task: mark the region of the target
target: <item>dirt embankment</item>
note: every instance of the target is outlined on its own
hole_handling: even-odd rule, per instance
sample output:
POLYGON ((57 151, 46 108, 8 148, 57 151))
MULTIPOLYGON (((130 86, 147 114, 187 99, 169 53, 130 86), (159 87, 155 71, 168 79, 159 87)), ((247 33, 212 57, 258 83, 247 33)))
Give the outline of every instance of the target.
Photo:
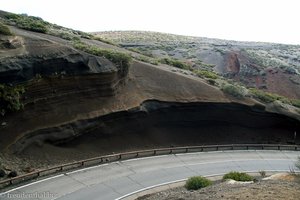
POLYGON ((187 191, 184 187, 180 187, 168 190, 138 198, 137 200, 194 200, 198 199, 217 200, 215 199, 229 200, 238 199, 243 200, 247 199, 256 200, 295 200, 299 199, 300 193, 300 183, 288 181, 276 180, 270 180, 268 181, 261 181, 256 183, 250 184, 238 184, 232 185, 225 183, 221 183, 201 189, 197 191, 187 191))

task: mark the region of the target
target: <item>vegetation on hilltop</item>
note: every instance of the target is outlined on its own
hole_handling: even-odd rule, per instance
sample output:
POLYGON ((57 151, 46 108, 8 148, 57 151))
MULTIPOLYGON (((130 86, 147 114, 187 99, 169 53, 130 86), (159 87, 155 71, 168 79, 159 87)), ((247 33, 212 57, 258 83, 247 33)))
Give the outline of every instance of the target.
POLYGON ((129 68, 132 59, 131 56, 125 53, 120 52, 112 50, 104 49, 99 48, 95 46, 88 45, 84 43, 77 40, 78 41, 74 41, 73 45, 75 48, 83 51, 97 56, 101 56, 106 58, 111 61, 117 65, 122 67, 129 68))
MULTIPOLYGON (((199 76, 203 78, 208 78, 212 80, 222 78, 226 80, 231 79, 244 85, 248 88, 256 88, 258 91, 262 89, 267 92, 271 91, 280 95, 295 99, 300 98, 300 90, 293 91, 300 83, 300 45, 290 45, 254 42, 243 42, 197 37, 186 36, 144 31, 112 31, 110 32, 104 32, 96 33, 95 35, 112 41, 129 50, 134 51, 157 60, 159 62, 168 64, 183 69, 187 69, 192 71, 199 76), (272 90, 268 88, 270 82, 273 82, 272 90), (287 87, 283 88, 282 85, 293 85, 293 87, 287 87), (220 77, 217 78, 213 73, 220 77), (284 84, 280 83, 284 80, 284 84)), ((278 97, 271 97, 267 94, 258 94, 253 91, 255 97, 265 102, 271 102, 278 97)), ((293 105, 297 105, 297 101, 294 101, 293 105)))
POLYGON ((32 31, 36 32, 45 33, 62 38, 68 40, 72 40, 77 37, 85 38, 90 40, 93 36, 91 34, 80 31, 67 28, 54 24, 48 22, 43 20, 42 18, 33 16, 29 16, 26 14, 16 14, 2 11, 0 16, 2 21, 7 24, 16 26, 23 29, 32 31))
POLYGON ((4 17, 7 19, 18 27, 24 29, 37 32, 46 33, 48 30, 47 25, 50 23, 46 22, 40 18, 39 17, 29 16, 25 14, 19 15, 11 13, 9 13, 4 17))

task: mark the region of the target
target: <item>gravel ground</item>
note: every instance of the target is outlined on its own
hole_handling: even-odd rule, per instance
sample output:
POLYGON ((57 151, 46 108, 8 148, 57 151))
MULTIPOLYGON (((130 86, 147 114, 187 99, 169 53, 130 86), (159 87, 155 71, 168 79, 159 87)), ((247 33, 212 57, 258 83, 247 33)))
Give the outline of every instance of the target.
POLYGON ((300 199, 300 183, 295 181, 273 180, 269 180, 267 181, 260 181, 255 183, 249 184, 234 184, 232 185, 225 182, 215 184, 206 188, 201 189, 197 191, 189 191, 182 187, 175 188, 153 194, 140 197, 136 200, 196 200, 200 199, 203 200, 207 199, 212 200, 218 199, 227 200, 242 200, 246 199, 253 200, 262 200, 260 199, 269 200, 296 200, 300 199))

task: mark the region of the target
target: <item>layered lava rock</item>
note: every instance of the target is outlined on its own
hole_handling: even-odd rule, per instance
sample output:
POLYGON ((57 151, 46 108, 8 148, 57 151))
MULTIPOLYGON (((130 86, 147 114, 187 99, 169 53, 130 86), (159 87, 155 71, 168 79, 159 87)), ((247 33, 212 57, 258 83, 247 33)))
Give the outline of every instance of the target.
MULTIPOLYGON (((168 66, 157 66, 137 61, 133 62, 130 68, 116 65, 105 58, 96 56, 74 49, 70 41, 45 34, 27 31, 11 27, 16 36, 1 36, 0 73, 0 83, 15 85, 23 85, 26 91, 22 100, 25 106, 22 111, 11 113, 1 117, 0 138, 0 150, 25 155, 46 157, 50 159, 54 156, 65 156, 61 159, 80 159, 99 154, 136 149, 189 145, 209 144, 244 143, 300 143, 299 139, 294 139, 294 131, 299 132, 299 112, 287 112, 280 108, 262 104, 250 98, 238 99, 225 94, 218 88, 208 84, 202 79, 191 74, 179 72, 168 66)), ((228 54, 226 70, 237 74, 241 68, 236 54, 228 54)), ((98 41, 88 40, 90 44, 100 47, 117 49, 117 47, 104 44, 98 41)))

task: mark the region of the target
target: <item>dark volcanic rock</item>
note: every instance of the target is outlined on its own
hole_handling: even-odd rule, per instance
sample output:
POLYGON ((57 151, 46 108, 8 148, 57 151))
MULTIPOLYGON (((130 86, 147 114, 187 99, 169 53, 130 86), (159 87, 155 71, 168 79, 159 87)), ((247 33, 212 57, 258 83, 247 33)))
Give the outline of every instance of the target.
MULTIPOLYGON (((60 144, 67 143, 75 139, 83 143, 85 139, 90 137, 94 140, 109 140, 108 144, 117 144, 125 138, 128 145, 132 148, 141 148, 145 144, 144 140, 147 140, 147 145, 154 146, 169 146, 173 144, 177 146, 184 146, 192 143, 194 145, 204 144, 241 143, 261 143, 270 142, 275 143, 282 142, 284 143, 292 138, 292 134, 296 129, 298 133, 299 122, 286 116, 273 113, 266 112, 263 107, 257 106, 249 106, 233 103, 185 103, 163 102, 150 100, 143 103, 138 107, 124 111, 117 112, 98 117, 74 122, 56 127, 48 128, 29 133, 24 137, 19 139, 13 146, 13 151, 19 153, 27 147, 33 144, 42 144, 46 142, 56 144, 60 144)), ((116 146, 112 149, 118 150, 122 150, 116 146)))
MULTIPOLYGON (((15 50, 9 53, 9 49, 6 53, 6 55, 0 56, 0 83, 17 83, 27 81, 32 79, 36 76, 47 76, 63 74, 64 75, 81 75, 88 74, 103 73, 115 71, 119 71, 119 69, 109 61, 107 59, 87 54, 83 52, 79 52, 69 47, 46 40, 33 38, 24 37, 24 51, 18 54, 15 50)), ((17 49, 16 48, 20 49, 23 47, 16 45, 15 40, 1 40, 4 47, 17 49)))

